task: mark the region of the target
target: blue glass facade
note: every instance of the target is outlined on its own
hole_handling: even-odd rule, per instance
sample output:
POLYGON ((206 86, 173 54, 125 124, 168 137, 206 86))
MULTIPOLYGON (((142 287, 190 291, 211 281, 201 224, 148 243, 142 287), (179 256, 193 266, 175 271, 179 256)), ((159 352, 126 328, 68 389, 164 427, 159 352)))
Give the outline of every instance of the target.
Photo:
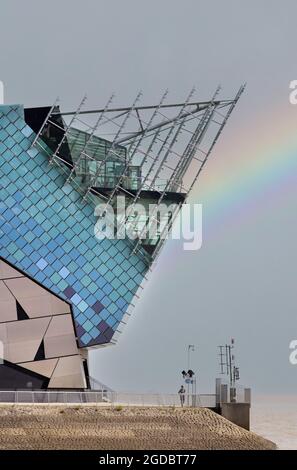
POLYGON ((31 147, 35 134, 25 121, 22 106, 0 106, 0 253, 2 258, 8 261, 57 295, 71 303, 80 347, 109 343, 121 320, 133 298, 148 268, 142 257, 132 254, 130 245, 124 240, 97 240, 94 235, 94 227, 97 221, 92 204, 83 201, 80 193, 71 184, 65 184, 67 176, 58 166, 49 164, 48 156, 31 147))

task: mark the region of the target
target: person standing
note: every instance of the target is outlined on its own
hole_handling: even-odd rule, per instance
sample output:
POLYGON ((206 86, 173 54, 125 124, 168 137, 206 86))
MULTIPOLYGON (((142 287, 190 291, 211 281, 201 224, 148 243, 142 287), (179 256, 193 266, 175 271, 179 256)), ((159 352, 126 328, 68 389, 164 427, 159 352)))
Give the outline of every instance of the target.
POLYGON ((185 395, 186 391, 183 385, 182 385, 178 392, 178 393, 180 397, 181 407, 183 407, 185 402, 185 395))

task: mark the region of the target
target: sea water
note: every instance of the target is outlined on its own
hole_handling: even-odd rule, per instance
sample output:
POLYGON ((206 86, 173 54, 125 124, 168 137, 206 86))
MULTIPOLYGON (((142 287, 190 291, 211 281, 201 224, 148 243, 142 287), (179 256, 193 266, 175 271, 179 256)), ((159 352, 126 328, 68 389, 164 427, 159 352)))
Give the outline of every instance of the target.
POLYGON ((251 419, 251 431, 252 431, 276 443, 278 449, 282 450, 289 449, 293 449, 297 450, 297 395, 295 396, 261 396, 252 398, 251 419))

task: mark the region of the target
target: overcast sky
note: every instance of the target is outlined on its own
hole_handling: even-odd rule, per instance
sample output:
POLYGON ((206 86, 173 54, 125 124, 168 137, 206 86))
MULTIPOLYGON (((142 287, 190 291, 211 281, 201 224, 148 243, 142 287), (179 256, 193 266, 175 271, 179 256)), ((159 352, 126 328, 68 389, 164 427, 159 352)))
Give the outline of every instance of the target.
MULTIPOLYGON (((273 186, 263 187, 265 168, 247 186, 242 168, 249 172, 249 159, 266 149, 268 153, 270 136, 280 143, 276 149, 281 154, 286 138, 284 122, 297 130, 297 109, 288 103, 288 83, 297 78, 296 59, 296 1, 194 0, 117 0, 50 0, 1 0, 0 57, 0 79, 5 82, 5 103, 21 103, 27 106, 51 105, 58 94, 65 110, 74 108, 86 91, 90 108, 101 107, 114 90, 118 104, 129 105, 139 89, 143 90, 143 103, 156 103, 165 88, 169 88, 171 101, 183 99, 193 85, 197 86, 201 100, 209 98, 218 82, 223 86, 222 96, 230 98, 244 81, 248 86, 192 196, 192 202, 203 202, 205 231, 202 249, 197 252, 184 252, 179 242, 168 242, 137 306, 117 345, 92 353, 92 375, 116 390, 175 391, 181 382, 179 372, 186 367, 186 344, 196 344, 196 349, 192 356, 192 369, 198 370, 199 392, 212 392, 218 368, 217 346, 235 336, 242 383, 261 393, 295 393, 297 384, 297 367, 289 364, 289 342, 297 337, 296 304, 296 240, 297 230, 296 215, 297 185, 293 184, 282 188, 275 174, 273 186), (224 201, 224 193, 220 194, 222 212, 213 223, 211 209, 216 210, 216 185, 230 176, 238 177, 238 186, 230 186, 231 195, 224 201), (240 203, 233 217, 228 216, 228 205, 233 207, 245 183, 244 209, 240 203)), ((266 154, 267 171, 271 171, 269 159, 266 154)), ((291 180, 296 182, 297 164, 291 180)))

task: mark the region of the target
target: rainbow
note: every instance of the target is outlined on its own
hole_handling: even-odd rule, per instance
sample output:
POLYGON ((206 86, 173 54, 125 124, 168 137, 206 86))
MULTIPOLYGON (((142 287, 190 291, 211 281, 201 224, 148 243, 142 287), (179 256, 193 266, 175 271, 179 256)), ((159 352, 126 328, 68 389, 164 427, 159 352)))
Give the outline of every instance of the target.
POLYGON ((230 121, 218 144, 215 148, 214 152, 191 196, 190 201, 203 203, 204 237, 214 237, 223 228, 231 225, 240 225, 250 218, 255 220, 269 208, 281 204, 285 195, 296 189, 297 179, 297 107, 286 103, 270 109, 261 115, 243 123, 239 119, 234 126, 234 116, 230 121), (284 114, 287 118, 283 119, 284 114))

